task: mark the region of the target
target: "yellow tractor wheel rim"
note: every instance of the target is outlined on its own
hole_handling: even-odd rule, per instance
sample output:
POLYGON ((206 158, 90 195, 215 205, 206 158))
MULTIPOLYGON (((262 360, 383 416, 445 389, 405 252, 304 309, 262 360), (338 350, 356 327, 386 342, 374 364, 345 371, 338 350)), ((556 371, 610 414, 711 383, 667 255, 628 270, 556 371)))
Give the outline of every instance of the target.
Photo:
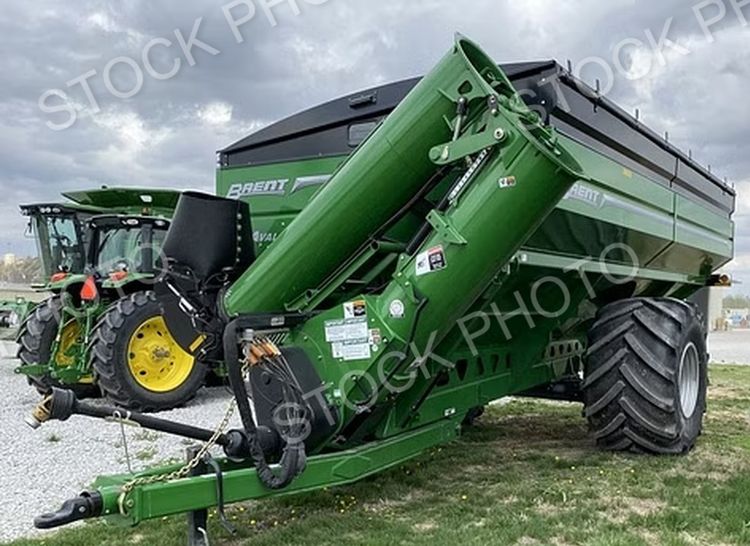
MULTIPOLYGON (((54 357, 54 366, 57 368, 66 368, 76 365, 76 357, 77 356, 76 346, 82 342, 80 324, 75 319, 70 321, 63 327, 54 357)), ((78 383, 91 384, 94 380, 93 375, 88 375, 79 379, 78 383)))
POLYGON ((150 391, 162 393, 172 391, 182 386, 192 372, 195 362, 194 357, 182 349, 176 342, 170 333, 162 316, 155 316, 142 323, 131 336, 128 346, 128 366, 131 374, 138 385, 150 391))
POLYGON ((55 367, 64 368, 71 366, 75 364, 75 359, 72 354, 72 350, 80 341, 80 326, 76 320, 71 320, 62 328, 56 352, 54 356, 54 361, 55 367))

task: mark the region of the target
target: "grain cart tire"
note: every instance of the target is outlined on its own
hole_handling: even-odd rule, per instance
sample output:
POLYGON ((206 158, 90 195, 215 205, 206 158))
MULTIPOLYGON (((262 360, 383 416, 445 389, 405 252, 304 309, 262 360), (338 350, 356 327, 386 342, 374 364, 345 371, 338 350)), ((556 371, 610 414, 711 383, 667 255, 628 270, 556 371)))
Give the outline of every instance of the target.
POLYGON ((485 406, 475 406, 469 410, 462 421, 462 425, 468 427, 474 427, 477 421, 485 412, 485 406))
POLYGON ((606 450, 642 452, 657 454, 681 454, 690 451, 701 432, 706 403, 707 373, 706 333, 698 312, 691 304, 669 298, 632 298, 612 303, 601 308, 588 335, 588 347, 583 388, 585 413, 598 445, 606 450))
MULTIPOLYGON (((18 348, 17 357, 21 363, 21 367, 49 363, 52 358, 51 351, 58 332, 59 322, 62 311, 62 303, 58 296, 45 301, 34 308, 20 327, 17 338, 18 348)), ((100 392, 92 379, 91 383, 67 384, 62 384, 48 375, 43 376, 27 376, 27 382, 43 395, 49 393, 52 387, 64 388, 72 391, 80 398, 99 396, 100 392)), ((71 321, 70 326, 63 329, 58 354, 54 356, 55 364, 62 367, 72 365, 64 354, 71 344, 79 343, 76 323, 71 321)))
POLYGON ((121 299, 108 309, 97 324, 92 335, 91 350, 91 363, 100 387, 105 395, 118 406, 142 412, 160 411, 180 406, 192 399, 204 383, 207 367, 181 348, 173 338, 165 324, 160 306, 153 292, 136 292, 121 299))

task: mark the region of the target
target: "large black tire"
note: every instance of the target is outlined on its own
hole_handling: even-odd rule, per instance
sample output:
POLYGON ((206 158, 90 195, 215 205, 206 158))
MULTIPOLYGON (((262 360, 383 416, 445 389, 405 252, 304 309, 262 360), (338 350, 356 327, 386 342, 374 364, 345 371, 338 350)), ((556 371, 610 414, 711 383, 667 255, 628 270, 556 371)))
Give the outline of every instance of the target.
POLYGON ((9 310, 2 310, 0 313, 0 328, 11 328, 12 326, 11 322, 12 312, 9 310))
POLYGON ((690 304, 670 298, 634 298, 616 302, 601 308, 588 334, 588 347, 583 388, 585 413, 598 445, 606 450, 642 452, 657 454, 683 454, 692 449, 701 431, 706 404, 707 372, 706 333, 696 308, 690 304))
MULTIPOLYGON (((203 386, 208 366, 195 360, 189 373, 179 385, 167 391, 156 391, 145 387, 134 375, 129 362, 133 357, 129 350, 131 339, 139 334, 140 328, 151 319, 161 316, 161 309, 153 292, 136 292, 119 300, 107 310, 95 327, 92 337, 90 354, 92 367, 94 371, 99 385, 106 397, 119 406, 141 412, 159 411, 179 407, 194 397, 198 390, 203 386)), ((164 365, 169 366, 171 356, 159 357, 164 360, 164 365)), ((170 335, 165 330, 164 335, 170 335)))
POLYGON ((475 406, 469 410, 462 421, 462 425, 466 427, 473 427, 476 423, 479 418, 485 413, 485 406, 475 406))
MULTIPOLYGON (((52 358, 51 349, 58 332, 62 304, 59 297, 53 297, 43 302, 34 308, 20 327, 17 337, 18 348, 17 357, 21 362, 21 366, 26 366, 49 363, 52 358)), ((96 384, 62 384, 48 376, 27 377, 28 383, 43 395, 48 394, 52 387, 64 388, 73 391, 78 398, 93 397, 101 394, 96 384)))

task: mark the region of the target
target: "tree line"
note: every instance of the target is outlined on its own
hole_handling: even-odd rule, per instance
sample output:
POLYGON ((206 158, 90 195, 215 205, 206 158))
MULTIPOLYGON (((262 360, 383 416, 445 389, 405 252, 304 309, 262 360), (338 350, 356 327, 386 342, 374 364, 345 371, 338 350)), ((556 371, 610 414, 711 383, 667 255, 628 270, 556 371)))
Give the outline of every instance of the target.
POLYGON ((0 282, 15 284, 30 284, 37 283, 42 281, 42 271, 40 259, 36 257, 26 257, 24 258, 18 258, 11 264, 6 264, 0 261, 0 282))
POLYGON ((741 295, 731 295, 723 298, 723 306, 726 310, 727 308, 734 309, 746 309, 750 308, 750 297, 741 295))

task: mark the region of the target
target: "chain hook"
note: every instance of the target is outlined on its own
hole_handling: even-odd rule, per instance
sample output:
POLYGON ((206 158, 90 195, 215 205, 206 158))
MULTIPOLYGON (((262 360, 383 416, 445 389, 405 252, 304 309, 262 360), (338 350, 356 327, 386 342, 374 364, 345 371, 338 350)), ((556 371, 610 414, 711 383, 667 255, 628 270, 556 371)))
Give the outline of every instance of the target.
POLYGON ((125 455, 126 463, 128 470, 129 474, 134 474, 132 467, 129 453, 128 442, 125 430, 124 423, 124 419, 120 411, 115 411, 113 414, 113 418, 119 423, 122 441, 123 448, 125 455))

